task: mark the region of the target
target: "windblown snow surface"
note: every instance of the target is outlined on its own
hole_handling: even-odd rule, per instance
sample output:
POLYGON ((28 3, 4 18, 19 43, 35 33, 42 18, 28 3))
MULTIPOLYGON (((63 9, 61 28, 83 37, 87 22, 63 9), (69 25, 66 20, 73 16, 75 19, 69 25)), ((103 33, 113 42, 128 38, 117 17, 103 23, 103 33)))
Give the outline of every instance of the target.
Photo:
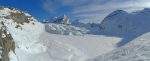
POLYGON ((150 45, 150 36, 149 38, 150 33, 147 33, 143 35, 133 40, 133 41, 122 47, 112 51, 113 52, 110 52, 104 55, 102 55, 92 59, 88 59, 87 61, 149 61, 150 59, 150 47, 149 49, 150 45))

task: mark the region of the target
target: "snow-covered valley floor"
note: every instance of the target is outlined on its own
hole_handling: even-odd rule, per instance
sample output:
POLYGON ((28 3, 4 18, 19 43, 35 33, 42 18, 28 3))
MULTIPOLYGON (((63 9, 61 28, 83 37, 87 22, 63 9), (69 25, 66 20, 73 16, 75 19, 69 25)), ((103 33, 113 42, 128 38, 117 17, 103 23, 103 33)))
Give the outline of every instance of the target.
MULTIPOLYGON (((109 52, 112 51, 112 50, 117 48, 116 44, 123 38, 113 37, 109 37, 101 35, 100 36, 92 35, 77 36, 69 35, 71 36, 65 35, 60 35, 52 34, 45 32, 44 31, 40 37, 42 43, 43 41, 45 45, 46 44, 48 47, 49 45, 54 46, 50 44, 53 42, 55 42, 59 44, 59 43, 61 44, 70 46, 77 49, 78 50, 83 54, 85 54, 83 55, 87 57, 85 58, 90 58, 98 56, 109 52)), ((56 51, 54 52, 59 53, 59 50, 58 52, 56 51)), ((60 45, 59 47, 61 47, 60 45)), ((49 47, 48 49, 50 49, 49 47)))

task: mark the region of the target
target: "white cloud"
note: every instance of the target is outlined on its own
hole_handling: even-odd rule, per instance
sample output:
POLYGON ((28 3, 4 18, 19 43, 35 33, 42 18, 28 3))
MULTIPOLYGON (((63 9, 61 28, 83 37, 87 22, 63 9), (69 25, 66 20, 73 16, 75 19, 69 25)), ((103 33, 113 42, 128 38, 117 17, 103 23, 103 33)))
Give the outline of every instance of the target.
MULTIPOLYGON (((67 6, 71 6, 73 9, 73 11, 69 12, 71 14, 68 14, 74 17, 83 17, 82 20, 86 20, 88 19, 92 20, 91 19, 95 20, 99 20, 99 21, 101 20, 107 15, 111 12, 115 10, 116 10, 120 9, 125 10, 129 12, 136 11, 134 10, 139 10, 145 8, 145 7, 148 8, 150 7, 150 0, 60 0, 61 5, 67 6)), ((56 8, 59 8, 59 4, 58 7, 56 8)), ((52 4, 51 2, 50 4, 52 4)))
POLYGON ((55 12, 55 8, 56 10, 59 6, 55 4, 55 1, 51 2, 53 1, 48 0, 44 0, 43 4, 43 8, 47 11, 51 13, 55 12))
POLYGON ((121 1, 119 2, 115 0, 116 1, 113 0, 109 1, 107 3, 103 4, 91 4, 93 5, 79 7, 74 9, 71 14, 74 15, 84 17, 86 17, 84 16, 89 17, 85 19, 89 19, 88 18, 90 19, 96 17, 96 19, 99 18, 98 21, 103 20, 105 16, 106 16, 111 12, 115 10, 120 10, 120 9, 130 12, 137 10, 140 10, 146 7, 147 8, 149 8, 150 6, 150 0, 129 0, 123 1, 119 0, 121 1), (88 12, 97 12, 97 13, 90 15, 92 14, 88 12), (87 14, 88 13, 90 14, 87 14))

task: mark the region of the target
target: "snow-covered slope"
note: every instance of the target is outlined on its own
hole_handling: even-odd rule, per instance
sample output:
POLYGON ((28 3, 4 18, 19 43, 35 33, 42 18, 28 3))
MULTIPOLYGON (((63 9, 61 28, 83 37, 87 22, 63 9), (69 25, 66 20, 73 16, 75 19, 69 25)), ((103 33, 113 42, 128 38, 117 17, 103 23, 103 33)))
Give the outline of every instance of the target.
MULTIPOLYGON (((8 61, 19 61, 17 60, 26 61, 34 61, 34 57, 35 58, 37 57, 33 55, 39 54, 45 51, 46 51, 46 49, 42 43, 38 43, 39 39, 39 37, 44 28, 44 25, 43 25, 39 23, 32 17, 28 14, 15 9, 16 8, 9 9, 11 8, 4 8, 0 10, 1 15, 0 16, 0 21, 3 22, 3 26, 5 26, 7 30, 11 35, 13 39, 13 40, 15 43, 15 51, 13 52, 10 51, 9 56, 10 56, 9 58, 10 60, 8 61), (39 30, 40 29, 42 30, 39 30)), ((7 61, 9 60, 5 60, 3 61, 7 61)))
POLYGON ((119 10, 114 12, 107 16, 101 24, 102 30, 100 31, 105 33, 101 33, 109 36, 114 36, 123 38, 122 42, 123 41, 131 41, 129 42, 123 46, 114 50, 113 51, 103 55, 95 57, 95 58, 88 59, 87 61, 149 61, 150 59, 149 60, 150 54, 149 56, 150 52, 150 43, 149 39, 150 35, 150 26, 149 28, 150 24, 149 25, 150 21, 150 9, 146 8, 144 10, 136 12, 130 13, 124 12, 126 11, 119 10))
POLYGON ((149 49, 150 45, 150 37, 149 39, 150 35, 150 31, 149 33, 147 33, 135 39, 131 42, 126 45, 111 52, 101 56, 95 57, 97 58, 86 60, 89 61, 149 61, 150 60, 149 56, 150 58, 150 47, 149 49))

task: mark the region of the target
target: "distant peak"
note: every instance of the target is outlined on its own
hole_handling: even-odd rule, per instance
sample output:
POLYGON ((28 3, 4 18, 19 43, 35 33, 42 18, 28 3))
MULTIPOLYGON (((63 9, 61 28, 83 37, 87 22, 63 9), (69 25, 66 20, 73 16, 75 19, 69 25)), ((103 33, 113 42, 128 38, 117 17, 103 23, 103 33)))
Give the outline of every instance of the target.
POLYGON ((53 23, 64 24, 71 24, 70 21, 70 20, 67 15, 63 15, 63 16, 51 18, 53 19, 49 22, 53 23))

